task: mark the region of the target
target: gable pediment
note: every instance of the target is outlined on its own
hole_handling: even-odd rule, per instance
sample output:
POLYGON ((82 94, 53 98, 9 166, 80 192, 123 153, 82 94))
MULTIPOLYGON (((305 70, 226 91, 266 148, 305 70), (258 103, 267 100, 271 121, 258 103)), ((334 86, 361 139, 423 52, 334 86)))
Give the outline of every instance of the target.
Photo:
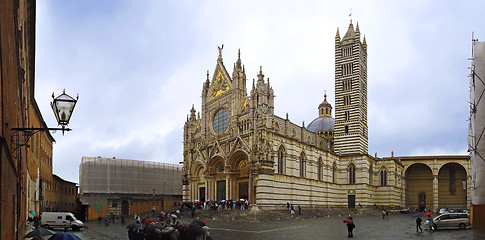
POLYGON ((210 158, 211 158, 217 155, 222 156, 226 156, 225 152, 221 146, 220 145, 218 141, 216 141, 214 145, 210 148, 210 156, 209 154, 210 158))
POLYGON ((231 89, 231 85, 232 81, 223 64, 221 60, 218 60, 217 63, 216 67, 209 89, 208 100, 210 101, 215 99, 225 94, 226 93, 231 89))

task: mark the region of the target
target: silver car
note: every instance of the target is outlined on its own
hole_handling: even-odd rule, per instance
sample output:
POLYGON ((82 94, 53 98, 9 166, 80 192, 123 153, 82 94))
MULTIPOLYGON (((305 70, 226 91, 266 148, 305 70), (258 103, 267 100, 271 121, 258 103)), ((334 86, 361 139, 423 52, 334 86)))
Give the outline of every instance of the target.
MULTIPOLYGON (((465 213, 445 213, 433 218, 434 227, 435 229, 442 228, 453 228, 457 227, 461 229, 465 229, 471 225, 467 214, 465 213)), ((429 221, 425 221, 425 226, 427 226, 429 221)))

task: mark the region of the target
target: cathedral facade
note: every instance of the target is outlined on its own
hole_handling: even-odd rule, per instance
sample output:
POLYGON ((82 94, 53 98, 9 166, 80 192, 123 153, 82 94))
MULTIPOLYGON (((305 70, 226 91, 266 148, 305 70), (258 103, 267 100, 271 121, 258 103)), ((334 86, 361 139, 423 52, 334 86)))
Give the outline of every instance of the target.
MULTIPOLYGON (((202 99, 201 112, 197 114, 193 106, 184 126, 183 201, 230 200, 248 199, 254 208, 271 209, 286 207, 287 202, 305 207, 338 207, 375 206, 420 208, 439 207, 439 192, 438 181, 441 167, 459 169, 454 181, 461 184, 461 178, 467 178, 469 170, 467 155, 451 161, 445 156, 440 164, 432 157, 393 157, 380 158, 368 154, 367 97, 367 44, 364 36, 362 41, 358 23, 355 29, 351 21, 347 31, 342 38, 338 29, 335 38, 335 118, 331 117, 333 108, 327 101, 325 94, 323 101, 318 107, 318 117, 307 126, 295 124, 289 120, 288 115, 282 117, 274 114, 274 92, 261 67, 249 93, 246 88, 246 73, 239 54, 231 75, 225 68, 220 47, 214 74, 210 78, 209 71, 202 88, 202 99), (408 175, 414 179, 408 186, 408 175)), ((457 206, 466 207, 467 190, 462 190, 458 198, 464 197, 457 206)), ((453 205, 443 201, 443 205, 453 205)))

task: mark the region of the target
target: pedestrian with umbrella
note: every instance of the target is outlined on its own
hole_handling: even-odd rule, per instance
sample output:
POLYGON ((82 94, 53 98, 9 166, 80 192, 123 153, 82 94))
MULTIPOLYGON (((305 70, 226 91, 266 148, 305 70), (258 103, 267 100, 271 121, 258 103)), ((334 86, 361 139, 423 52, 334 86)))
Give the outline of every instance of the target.
POLYGON ((428 217, 428 227, 429 231, 434 231, 434 223, 432 217, 430 216, 434 214, 430 212, 426 213, 423 215, 428 217))
POLYGON ((353 218, 351 217, 349 217, 345 219, 344 218, 343 222, 346 223, 348 231, 348 237, 353 237, 353 230, 355 227, 355 223, 354 225, 353 218))
POLYGON ((416 221, 416 232, 418 232, 418 227, 421 231, 422 233, 423 231, 421 227, 422 220, 419 215, 418 213, 416 221))

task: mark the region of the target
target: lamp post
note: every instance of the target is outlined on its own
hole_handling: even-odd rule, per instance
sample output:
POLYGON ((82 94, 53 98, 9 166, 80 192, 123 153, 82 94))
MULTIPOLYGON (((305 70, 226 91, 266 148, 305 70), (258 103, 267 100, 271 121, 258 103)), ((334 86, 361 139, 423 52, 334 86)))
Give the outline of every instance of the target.
POLYGON ((34 135, 39 132, 46 131, 55 131, 59 130, 63 132, 63 136, 65 131, 71 131, 72 129, 66 127, 69 123, 72 113, 79 97, 78 95, 75 99, 65 93, 64 89, 62 94, 55 98, 54 97, 54 93, 52 94, 53 102, 50 103, 57 121, 61 128, 16 128, 11 128, 15 132, 23 132, 24 139, 22 144, 18 144, 18 141, 16 147, 11 152, 15 152, 19 147, 24 146, 28 143, 29 139, 34 135))

